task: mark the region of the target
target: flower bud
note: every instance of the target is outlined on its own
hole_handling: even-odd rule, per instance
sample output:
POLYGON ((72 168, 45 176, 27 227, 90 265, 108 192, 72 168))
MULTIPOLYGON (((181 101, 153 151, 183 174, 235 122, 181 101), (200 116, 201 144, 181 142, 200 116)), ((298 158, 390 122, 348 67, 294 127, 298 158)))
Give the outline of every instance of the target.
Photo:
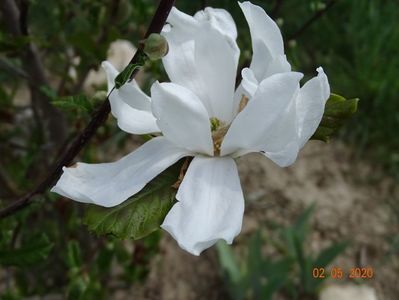
POLYGON ((154 34, 150 34, 148 38, 144 41, 144 48, 143 50, 150 60, 157 60, 162 58, 163 57, 167 54, 169 49, 168 44, 165 38, 159 34, 153 33, 154 34))

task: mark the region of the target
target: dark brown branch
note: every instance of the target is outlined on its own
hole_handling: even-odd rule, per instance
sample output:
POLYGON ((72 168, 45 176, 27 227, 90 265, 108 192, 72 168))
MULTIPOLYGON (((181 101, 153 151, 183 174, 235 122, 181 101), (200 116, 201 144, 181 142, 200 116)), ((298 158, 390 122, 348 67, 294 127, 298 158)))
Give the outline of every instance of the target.
POLYGON ((289 40, 292 40, 297 38, 302 34, 316 21, 321 17, 335 4, 340 0, 330 0, 323 9, 322 9, 318 11, 308 20, 295 32, 290 36, 289 35, 289 40))
MULTIPOLYGON (((56 108, 51 105, 47 96, 40 92, 40 87, 45 86, 49 86, 41 59, 39 53, 34 44, 30 42, 26 46, 23 54, 21 58, 23 64, 24 70, 29 77, 29 85, 31 93, 32 103, 33 110, 37 112, 38 116, 38 120, 43 121, 38 124, 41 129, 46 135, 49 140, 56 145, 60 143, 66 135, 66 126, 65 117, 56 108)), ((15 0, 0 0, 0 9, 2 13, 5 24, 10 34, 16 37, 21 37, 28 36, 27 20, 28 8, 28 2, 25 0, 21 1, 21 9, 17 7, 15 0)))
POLYGON ((276 0, 275 3, 274 7, 271 13, 271 17, 274 19, 278 17, 280 11, 283 3, 283 0, 276 0))
MULTIPOLYGON (((0 219, 10 215, 11 215, 32 203, 36 196, 44 193, 59 177, 61 175, 63 166, 70 164, 80 151, 88 142, 96 132, 97 129, 105 122, 110 111, 110 105, 108 97, 101 106, 95 113, 87 126, 80 135, 79 134, 67 149, 54 166, 51 171, 43 182, 39 184, 36 188, 4 209, 0 210, 0 219)), ((157 10, 149 26, 145 37, 148 37, 152 33, 158 33, 162 30, 170 11, 174 4, 175 0, 161 0, 157 10)), ((135 63, 139 57, 139 52, 141 49, 140 47, 130 62, 135 63)), ((131 79, 138 73, 137 72, 133 72, 131 79)))

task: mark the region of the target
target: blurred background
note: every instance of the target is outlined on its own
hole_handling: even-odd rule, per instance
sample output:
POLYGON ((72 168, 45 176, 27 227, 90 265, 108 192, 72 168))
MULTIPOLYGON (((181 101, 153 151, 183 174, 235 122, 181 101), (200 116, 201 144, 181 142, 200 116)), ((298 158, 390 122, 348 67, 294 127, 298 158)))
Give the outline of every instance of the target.
MULTIPOLYGON (((281 169, 258 155, 249 155, 238 161, 246 202, 243 231, 232 247, 221 243, 197 257, 186 254, 165 232, 157 231, 140 240, 134 241, 94 235, 82 224, 85 206, 49 193, 38 197, 33 205, 0 221, 0 299, 313 299, 398 299, 399 251, 399 98, 399 2, 392 0, 353 0, 311 1, 272 0, 251 2, 261 5, 277 22, 282 30, 289 62, 309 78, 315 75, 315 69, 321 65, 328 75, 333 92, 349 98, 360 98, 359 111, 328 144, 310 141, 292 167, 281 169)), ((0 206, 4 207, 31 189, 47 175, 49 167, 75 135, 83 129, 102 100, 107 85, 99 63, 108 57, 121 71, 130 60, 150 21, 158 2, 147 0, 62 0, 0 0, 0 206), (14 19, 9 3, 15 3, 21 18, 14 19)), ((79 155, 78 160, 88 162, 115 161, 145 141, 140 137, 133 137, 119 130, 114 119, 110 117, 79 155)), ((236 1, 218 0, 199 1, 177 0, 176 7, 191 15, 205 6, 225 8, 232 14, 239 30, 240 64, 246 66, 251 59, 251 45, 248 27, 236 1)), ((138 81, 147 93, 153 80, 168 81, 160 62, 148 63, 138 77, 138 81)))

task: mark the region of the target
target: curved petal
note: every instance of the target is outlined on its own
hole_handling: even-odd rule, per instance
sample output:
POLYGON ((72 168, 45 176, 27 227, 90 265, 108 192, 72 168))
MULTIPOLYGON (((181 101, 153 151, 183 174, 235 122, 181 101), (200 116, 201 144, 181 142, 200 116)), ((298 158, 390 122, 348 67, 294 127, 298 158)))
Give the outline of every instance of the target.
POLYGON ((284 56, 284 48, 282 36, 278 26, 266 13, 262 8, 247 1, 239 4, 244 14, 249 26, 252 40, 253 56, 250 68, 254 71, 256 78, 260 81, 273 74, 290 71, 291 68, 288 62, 278 64, 273 62, 274 59, 281 56, 284 56))
MULTIPOLYGON (((118 125, 121 129, 129 133, 136 134, 143 134, 159 132, 159 129, 156 123, 156 120, 151 111, 151 99, 146 94, 142 92, 134 80, 130 83, 127 83, 120 88, 113 90, 109 97, 112 115, 117 119, 118 125)), ((107 74, 108 86, 108 92, 110 92, 114 86, 114 80, 118 73, 111 63, 105 61, 101 64, 107 74)))
MULTIPOLYGON (((265 134, 262 141, 263 143, 260 147, 263 154, 281 167, 286 167, 295 162, 299 151, 297 129, 296 101, 291 101, 286 110, 269 128, 265 134)), ((298 89, 296 94, 300 93, 298 89)), ((292 98, 295 99, 296 95, 292 98)))
POLYGON ((194 16, 195 19, 201 22, 209 22, 213 27, 217 29, 222 33, 230 37, 231 39, 236 40, 237 36, 237 29, 234 20, 229 12, 223 9, 217 9, 208 7, 203 10, 196 13, 194 16))
POLYGON ((151 180, 157 175, 184 156, 191 155, 187 151, 176 147, 163 137, 153 138, 135 151, 115 162, 110 163, 94 164, 78 163, 74 166, 68 168, 64 167, 62 176, 51 190, 61 195, 79 202, 90 203, 106 207, 116 206, 138 192, 151 180))
POLYGON ((298 132, 300 149, 304 146, 304 145, 315 132, 321 121, 324 112, 325 104, 330 95, 330 88, 327 76, 326 75, 321 67, 317 68, 318 75, 307 82, 301 89, 297 98, 296 105, 298 120, 298 132))
POLYGON ((106 74, 107 80, 107 90, 109 94, 114 87, 115 85, 115 79, 116 77, 119 73, 117 69, 108 61, 103 61, 101 65, 104 70, 106 74))
POLYGON ((163 59, 163 63, 171 81, 189 89, 197 95, 204 104, 211 117, 216 117, 225 122, 229 122, 233 116, 233 100, 235 81, 235 76, 237 69, 239 50, 235 41, 208 22, 201 22, 187 15, 182 16, 179 12, 179 18, 172 15, 170 22, 171 26, 162 32, 168 41, 169 45, 169 52, 163 59))
POLYGON ((194 152, 213 155, 213 145, 209 117, 207 111, 198 97, 189 90, 183 87, 173 83, 161 83, 155 82, 151 89, 153 112, 157 119, 157 124, 166 138, 178 146, 194 152))
POLYGON ((235 88, 236 75, 238 62, 238 56, 233 52, 227 40, 223 38, 220 32, 213 30, 211 26, 204 25, 205 29, 198 32, 197 39, 195 46, 195 50, 196 66, 200 76, 199 80, 203 81, 204 90, 198 92, 202 93, 200 97, 204 103, 212 117, 216 117, 222 121, 229 122, 233 117, 233 99, 235 88))
POLYGON ((161 227, 170 233, 178 243, 181 248, 195 255, 199 255, 203 250, 215 244, 218 240, 223 239, 230 244, 233 242, 234 237, 238 235, 241 230, 244 207, 244 200, 236 165, 233 159, 228 157, 217 158, 201 157, 195 157, 190 166, 180 187, 176 197, 179 202, 174 205, 166 217, 161 227))
POLYGON ((242 152, 261 151, 264 143, 264 137, 273 124, 285 113, 296 92, 299 88, 299 82, 303 75, 295 72, 284 73, 276 74, 268 78, 261 82, 253 98, 248 104, 242 112, 237 115, 230 127, 222 143, 221 150, 221 155, 228 155, 237 152, 242 152))
POLYGON ((247 96, 249 97, 253 97, 259 85, 259 83, 255 76, 255 75, 252 70, 248 68, 244 68, 242 71, 242 80, 241 84, 245 91, 247 96))

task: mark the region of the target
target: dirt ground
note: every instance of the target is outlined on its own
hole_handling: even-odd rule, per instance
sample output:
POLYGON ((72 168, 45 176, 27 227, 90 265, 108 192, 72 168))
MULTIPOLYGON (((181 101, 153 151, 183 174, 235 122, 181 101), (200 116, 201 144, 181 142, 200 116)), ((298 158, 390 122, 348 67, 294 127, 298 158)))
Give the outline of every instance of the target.
MULTIPOLYGON (((247 199, 243 230, 234 243, 235 251, 243 246, 250 235, 260 228, 267 231, 264 224, 271 221, 288 225, 311 203, 316 202, 316 209, 312 219, 312 233, 309 239, 309 247, 316 252, 332 242, 350 241, 350 246, 333 264, 345 270, 355 267, 369 266, 374 269, 374 278, 360 283, 375 289, 379 300, 397 300, 399 293, 398 277, 399 273, 399 256, 387 256, 392 246, 389 238, 399 233, 399 217, 388 203, 394 199, 399 199, 399 190, 394 181, 387 177, 374 165, 354 159, 356 155, 341 143, 334 141, 329 144, 318 142, 310 142, 302 151, 296 163, 291 167, 282 169, 260 155, 256 154, 248 155, 238 160, 239 170, 244 193, 247 199)), ((212 248, 206 251, 199 257, 191 256, 179 248, 172 238, 165 232, 161 242, 161 251, 152 264, 150 274, 144 286, 134 286, 130 295, 135 299, 188 300, 206 299, 210 300, 227 298, 217 264, 216 250, 212 248)), ((329 279, 326 284, 337 284, 336 280, 329 279)), ((345 282, 340 281, 341 284, 350 283, 349 279, 345 282)))

